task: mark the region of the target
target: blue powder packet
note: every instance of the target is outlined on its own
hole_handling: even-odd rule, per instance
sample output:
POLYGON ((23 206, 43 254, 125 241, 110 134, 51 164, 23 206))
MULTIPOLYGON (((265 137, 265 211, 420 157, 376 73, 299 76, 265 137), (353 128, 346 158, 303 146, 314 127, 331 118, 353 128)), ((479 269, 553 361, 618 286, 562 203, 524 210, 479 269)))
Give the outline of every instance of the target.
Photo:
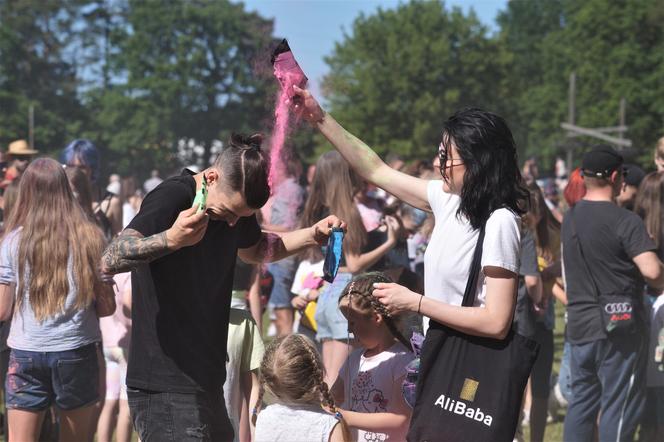
POLYGON ((323 279, 328 282, 332 283, 337 275, 342 255, 343 254, 342 245, 344 234, 343 229, 339 228, 332 228, 332 231, 328 241, 323 269, 324 273, 323 279))

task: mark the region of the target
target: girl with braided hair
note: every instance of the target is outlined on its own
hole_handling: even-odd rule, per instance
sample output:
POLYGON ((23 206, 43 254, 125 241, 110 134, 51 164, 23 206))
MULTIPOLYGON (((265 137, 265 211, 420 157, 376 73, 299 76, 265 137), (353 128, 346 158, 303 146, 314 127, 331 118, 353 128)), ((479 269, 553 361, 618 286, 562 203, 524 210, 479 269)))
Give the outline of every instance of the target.
POLYGON ((256 426, 255 435, 255 442, 269 441, 308 442, 341 442, 350 440, 349 432, 342 415, 337 408, 333 397, 324 380, 325 372, 322 360, 314 344, 304 336, 297 333, 274 339, 267 347, 260 368, 260 386, 259 395, 252 418, 256 426), (260 410, 265 391, 273 401, 264 410, 260 410))
POLYGON ((369 272, 354 277, 350 284, 344 289, 339 300, 339 308, 348 321, 349 329, 362 346, 352 352, 343 366, 332 389, 334 397, 343 402, 342 414, 353 431, 353 440, 372 441, 405 441, 412 411, 405 401, 402 392, 402 386, 406 373, 406 366, 414 359, 414 355, 410 350, 410 343, 399 330, 398 317, 389 313, 386 307, 372 294, 375 283, 391 283, 390 278, 379 272, 369 272))

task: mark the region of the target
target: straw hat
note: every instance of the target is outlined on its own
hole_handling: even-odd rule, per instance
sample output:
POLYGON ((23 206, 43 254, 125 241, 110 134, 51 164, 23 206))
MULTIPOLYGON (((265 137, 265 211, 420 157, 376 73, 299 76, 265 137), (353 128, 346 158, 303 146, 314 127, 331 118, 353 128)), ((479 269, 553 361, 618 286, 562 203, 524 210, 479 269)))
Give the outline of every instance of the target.
POLYGON ((34 155, 39 153, 39 150, 31 149, 28 144, 25 140, 17 140, 9 144, 9 148, 7 152, 8 155, 21 156, 34 155))

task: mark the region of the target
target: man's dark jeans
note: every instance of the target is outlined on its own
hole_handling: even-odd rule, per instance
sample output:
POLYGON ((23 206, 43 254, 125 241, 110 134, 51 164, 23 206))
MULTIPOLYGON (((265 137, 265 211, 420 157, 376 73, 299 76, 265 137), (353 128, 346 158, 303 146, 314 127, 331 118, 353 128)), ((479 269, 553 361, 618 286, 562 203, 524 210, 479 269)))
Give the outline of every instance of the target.
POLYGON ((134 426, 142 442, 165 441, 232 441, 234 433, 227 412, 222 394, 193 393, 189 394, 147 391, 128 387, 128 402, 134 426))
POLYGON ((598 414, 601 409, 598 441, 631 441, 644 409, 645 393, 645 370, 646 338, 643 333, 625 336, 613 337, 582 344, 570 344, 571 356, 570 361, 572 389, 564 427, 564 438, 565 442, 592 441, 598 414))

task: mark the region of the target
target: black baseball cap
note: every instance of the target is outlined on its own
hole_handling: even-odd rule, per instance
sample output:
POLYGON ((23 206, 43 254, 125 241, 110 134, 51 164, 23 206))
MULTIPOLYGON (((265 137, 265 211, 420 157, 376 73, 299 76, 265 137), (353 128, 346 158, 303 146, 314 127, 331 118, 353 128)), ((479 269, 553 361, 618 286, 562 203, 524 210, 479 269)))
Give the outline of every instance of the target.
POLYGON ((624 184, 632 186, 639 187, 642 181, 646 175, 645 171, 638 166, 633 164, 626 164, 624 167, 624 184))
POLYGON ((616 150, 609 146, 605 145, 600 145, 594 147, 583 156, 582 167, 583 175, 587 177, 606 178, 610 176, 612 172, 620 169, 624 162, 623 158, 616 150))

